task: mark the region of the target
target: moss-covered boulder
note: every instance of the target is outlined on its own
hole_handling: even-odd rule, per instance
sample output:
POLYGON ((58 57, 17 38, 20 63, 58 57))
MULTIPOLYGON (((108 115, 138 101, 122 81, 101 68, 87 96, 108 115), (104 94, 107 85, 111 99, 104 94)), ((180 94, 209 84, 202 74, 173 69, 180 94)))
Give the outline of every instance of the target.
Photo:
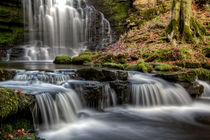
POLYGON ((196 74, 191 72, 170 72, 168 73, 160 73, 155 75, 158 77, 160 77, 168 81, 175 82, 194 82, 196 78, 196 74))
POLYGON ((206 69, 202 68, 197 68, 199 69, 194 69, 189 72, 196 74, 200 80, 210 80, 210 71, 206 69))
POLYGON ((125 69, 125 70, 132 71, 138 71, 138 64, 130 64, 126 66, 125 69))
POLYGON ((81 56, 73 57, 72 60, 72 64, 79 65, 81 65, 92 61, 92 57, 89 55, 79 55, 81 56))
POLYGON ((176 62, 173 64, 181 67, 190 68, 198 68, 202 67, 202 65, 200 61, 194 60, 185 60, 183 61, 176 62))
POLYGON ((67 56, 56 56, 55 61, 54 59, 53 63, 58 64, 70 64, 71 62, 71 57, 67 56))

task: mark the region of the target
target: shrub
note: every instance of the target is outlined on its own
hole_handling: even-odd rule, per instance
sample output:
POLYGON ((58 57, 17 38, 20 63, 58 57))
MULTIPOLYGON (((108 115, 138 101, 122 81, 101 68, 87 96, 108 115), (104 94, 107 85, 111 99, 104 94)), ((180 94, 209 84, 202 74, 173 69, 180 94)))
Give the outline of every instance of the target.
POLYGON ((155 65, 155 70, 160 71, 168 71, 172 70, 172 67, 170 65, 166 64, 160 64, 156 66, 155 65))
POLYGON ((70 64, 71 62, 71 58, 68 56, 56 56, 55 60, 54 61, 55 64, 70 64))

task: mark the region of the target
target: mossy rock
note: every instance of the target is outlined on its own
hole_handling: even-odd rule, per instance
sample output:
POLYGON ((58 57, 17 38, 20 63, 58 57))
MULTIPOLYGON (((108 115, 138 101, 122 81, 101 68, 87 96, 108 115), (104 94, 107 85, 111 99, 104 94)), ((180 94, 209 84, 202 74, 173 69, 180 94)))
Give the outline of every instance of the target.
POLYGON ((132 71, 138 71, 138 65, 136 64, 128 64, 130 65, 126 66, 125 70, 132 71))
POLYGON ((53 62, 56 64, 71 64, 71 57, 67 56, 56 56, 55 60, 53 62))
POLYGON ((202 49, 203 55, 206 57, 210 58, 210 47, 206 47, 202 49))
POLYGON ((85 63, 92 62, 92 57, 89 55, 83 55, 79 56, 72 58, 72 64, 79 65, 81 65, 85 63))
POLYGON ((103 63, 102 66, 110 68, 120 69, 124 69, 124 65, 115 63, 103 63))
POLYGON ((155 67, 154 69, 158 71, 171 71, 172 70, 172 66, 171 66, 167 64, 160 64, 156 66, 155 67))
POLYGON ((1 88, 0 91, 0 118, 5 118, 12 114, 16 113, 18 110, 18 97, 16 92, 14 92, 14 90, 6 88, 1 88))
POLYGON ((138 64, 138 71, 144 72, 145 73, 153 71, 152 70, 152 68, 149 64, 145 63, 141 63, 143 64, 138 64))
POLYGON ((200 80, 210 80, 210 71, 206 69, 202 68, 196 68, 198 69, 194 69, 189 72, 196 74, 200 80))
POLYGON ((175 82, 194 82, 196 78, 196 74, 195 73, 187 72, 172 72, 168 73, 164 73, 156 74, 156 76, 160 77, 168 81, 175 82))

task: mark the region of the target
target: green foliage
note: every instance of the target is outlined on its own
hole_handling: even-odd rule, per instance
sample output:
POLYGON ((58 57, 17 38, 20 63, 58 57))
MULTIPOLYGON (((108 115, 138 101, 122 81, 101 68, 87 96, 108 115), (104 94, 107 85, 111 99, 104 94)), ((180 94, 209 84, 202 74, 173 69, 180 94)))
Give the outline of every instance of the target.
POLYGON ((202 65, 203 68, 210 69, 210 64, 207 60, 207 62, 203 62, 202 65))
POLYGON ((17 112, 18 108, 18 99, 17 95, 14 91, 14 90, 6 88, 1 88, 0 91, 0 118, 5 118, 10 115, 17 112))
POLYGON ((191 82, 195 81, 195 77, 194 73, 187 72, 189 73, 184 73, 178 74, 177 80, 175 81, 184 82, 191 82))
POLYGON ((155 65, 155 70, 160 71, 171 71, 172 69, 172 67, 170 65, 166 64, 160 64, 156 66, 155 65))
POLYGON ((104 63, 101 65, 109 68, 123 69, 124 69, 124 66, 121 64, 119 64, 107 62, 108 63, 104 63))
POLYGON ((144 72, 145 73, 153 71, 152 70, 152 68, 149 64, 145 63, 141 63, 143 64, 138 64, 138 71, 144 72))
POLYGON ((189 72, 196 74, 200 80, 210 80, 210 71, 206 69, 202 68, 196 68, 198 69, 194 69, 189 72))
POLYGON ((68 56, 56 56, 55 60, 54 61, 55 64, 70 64, 71 62, 71 58, 68 56))
POLYGON ((98 52, 94 52, 92 58, 97 58, 101 56, 102 55, 98 52))

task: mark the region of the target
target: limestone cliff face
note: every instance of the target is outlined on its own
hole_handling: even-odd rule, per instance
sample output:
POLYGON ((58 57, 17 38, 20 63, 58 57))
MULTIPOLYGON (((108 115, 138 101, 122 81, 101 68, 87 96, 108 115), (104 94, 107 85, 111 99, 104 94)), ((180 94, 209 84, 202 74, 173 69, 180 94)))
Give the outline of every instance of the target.
POLYGON ((6 54, 6 50, 8 50, 10 48, 22 43, 23 41, 23 34, 24 30, 23 23, 23 17, 21 5, 21 1, 19 0, 1 0, 0 5, 0 57, 4 57, 6 54))

